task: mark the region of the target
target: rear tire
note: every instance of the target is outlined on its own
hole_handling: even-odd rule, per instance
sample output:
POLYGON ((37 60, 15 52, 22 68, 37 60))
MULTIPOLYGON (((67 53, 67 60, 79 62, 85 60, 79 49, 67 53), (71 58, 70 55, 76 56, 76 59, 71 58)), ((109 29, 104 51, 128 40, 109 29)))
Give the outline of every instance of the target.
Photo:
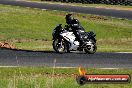
POLYGON ((87 44, 85 49, 83 50, 87 53, 90 54, 94 54, 96 52, 97 48, 96 43, 91 39, 89 42, 89 44, 87 44))

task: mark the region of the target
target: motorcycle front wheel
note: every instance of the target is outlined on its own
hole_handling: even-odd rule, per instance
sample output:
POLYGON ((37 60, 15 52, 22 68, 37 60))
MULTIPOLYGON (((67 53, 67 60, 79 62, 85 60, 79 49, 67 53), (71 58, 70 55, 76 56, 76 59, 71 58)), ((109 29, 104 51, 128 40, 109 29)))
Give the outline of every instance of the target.
POLYGON ((58 53, 62 53, 67 52, 67 47, 65 41, 62 39, 54 39, 53 42, 53 49, 58 53))

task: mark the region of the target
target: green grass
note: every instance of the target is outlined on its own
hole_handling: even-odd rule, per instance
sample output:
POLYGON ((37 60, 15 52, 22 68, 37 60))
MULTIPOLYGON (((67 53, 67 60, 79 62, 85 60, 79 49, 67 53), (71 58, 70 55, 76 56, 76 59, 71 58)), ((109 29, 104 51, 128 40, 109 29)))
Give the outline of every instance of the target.
MULTIPOLYGON (((81 86, 76 83, 76 77, 78 74, 78 69, 76 68, 54 68, 54 75, 53 72, 53 68, 43 67, 18 67, 16 68, 0 68, 0 88, 131 88, 132 84, 132 83, 128 84, 88 84, 81 86), (52 82, 53 80, 53 84, 52 82)), ((118 69, 112 70, 96 69, 86 68, 87 75, 88 74, 130 74, 132 77, 132 70, 130 69, 118 69)))
MULTIPOLYGON (((17 48, 19 49, 34 50, 52 50, 52 30, 54 29, 57 24, 62 23, 64 27, 65 23, 65 15, 69 13, 68 12, 54 11, 48 10, 44 10, 27 8, 11 6, 0 5, 0 41, 4 41, 9 43, 13 45, 17 48)), ((98 47, 98 51, 105 52, 105 51, 109 52, 122 51, 132 51, 132 20, 122 19, 113 18, 109 17, 99 16, 94 15, 77 13, 73 13, 73 16, 78 19, 79 19, 81 23, 87 32, 88 31, 93 30, 96 34, 97 41, 98 47)))

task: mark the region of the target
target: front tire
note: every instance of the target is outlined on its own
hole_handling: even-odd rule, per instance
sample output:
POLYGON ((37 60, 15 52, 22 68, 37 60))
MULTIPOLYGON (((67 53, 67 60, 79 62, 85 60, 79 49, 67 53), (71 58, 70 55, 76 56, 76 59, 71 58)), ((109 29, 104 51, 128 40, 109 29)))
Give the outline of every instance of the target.
POLYGON ((63 39, 59 40, 60 39, 54 39, 53 42, 53 49, 58 53, 62 53, 67 52, 67 46, 64 40, 63 39))
POLYGON ((93 40, 89 40, 87 44, 85 49, 84 50, 86 53, 90 54, 94 54, 96 52, 97 48, 96 44, 93 40))

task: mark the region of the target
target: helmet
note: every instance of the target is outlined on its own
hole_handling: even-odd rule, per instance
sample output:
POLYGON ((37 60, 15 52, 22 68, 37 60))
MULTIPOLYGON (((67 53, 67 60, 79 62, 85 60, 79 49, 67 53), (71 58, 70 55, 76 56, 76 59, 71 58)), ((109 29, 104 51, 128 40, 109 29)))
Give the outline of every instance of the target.
POLYGON ((72 22, 72 24, 79 24, 79 21, 77 19, 73 19, 72 22))
POLYGON ((72 22, 74 19, 72 16, 72 14, 67 14, 65 18, 66 20, 67 25, 68 24, 72 24, 72 22))

